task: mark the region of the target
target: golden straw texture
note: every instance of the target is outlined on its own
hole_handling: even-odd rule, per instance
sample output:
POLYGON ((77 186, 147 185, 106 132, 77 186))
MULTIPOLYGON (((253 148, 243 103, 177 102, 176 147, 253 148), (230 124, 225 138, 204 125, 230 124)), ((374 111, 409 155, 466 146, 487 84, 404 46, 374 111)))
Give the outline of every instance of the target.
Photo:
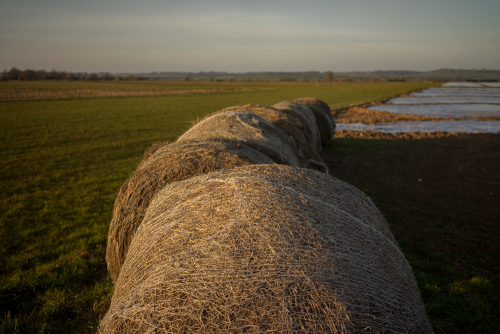
POLYGON ((306 132, 310 137, 310 141, 313 146, 319 151, 321 151, 321 136, 318 128, 316 123, 316 119, 314 115, 310 109, 302 104, 297 102, 284 101, 271 106, 299 120, 304 125, 306 132))
POLYGON ((244 142, 225 139, 206 139, 208 140, 157 144, 147 151, 139 167, 120 189, 115 202, 112 219, 108 235, 106 258, 108 269, 113 280, 116 281, 133 237, 142 220, 147 209, 154 195, 168 183, 219 170, 227 169, 252 164, 269 164, 277 162, 271 158, 248 146, 244 142))
POLYGON ((368 197, 354 187, 325 174, 305 169, 276 165, 251 165, 227 171, 221 171, 169 184, 157 194, 151 203, 130 247, 129 252, 116 285, 110 309, 100 324, 99 333, 260 333, 269 332, 292 333, 432 333, 412 270, 398 246, 383 216, 368 197))
POLYGON ((307 166, 309 160, 312 159, 318 162, 322 162, 322 159, 316 148, 311 143, 311 137, 302 123, 302 122, 295 118, 284 112, 268 106, 263 106, 252 104, 241 106, 236 106, 227 108, 220 111, 217 113, 232 112, 239 112, 237 113, 250 112, 256 114, 277 127, 282 130, 275 134, 280 135, 286 134, 281 139, 292 147, 296 153, 299 159, 299 163, 301 167, 307 166))
POLYGON ((213 114, 197 123, 193 126, 185 133, 179 137, 178 142, 189 140, 199 140, 213 138, 223 138, 235 140, 243 140, 248 145, 252 145, 252 147, 268 155, 275 152, 274 160, 279 160, 279 163, 295 166, 299 166, 300 162, 294 149, 285 139, 287 135, 280 129, 256 114, 248 112, 224 112, 213 114))
POLYGON ((321 135, 321 145, 323 146, 327 145, 330 141, 332 137, 336 127, 336 125, 332 115, 330 107, 324 102, 316 98, 312 97, 305 98, 301 98, 294 101, 298 102, 308 107, 314 114, 317 126, 321 135))

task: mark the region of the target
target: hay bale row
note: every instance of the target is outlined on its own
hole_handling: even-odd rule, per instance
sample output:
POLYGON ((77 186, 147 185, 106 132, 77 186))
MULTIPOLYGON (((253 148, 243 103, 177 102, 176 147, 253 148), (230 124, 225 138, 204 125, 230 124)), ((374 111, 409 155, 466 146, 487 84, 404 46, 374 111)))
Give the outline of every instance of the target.
POLYGON ((312 142, 310 132, 306 126, 299 119, 272 107, 249 104, 248 105, 231 107, 222 110, 218 113, 230 112, 245 113, 252 113, 258 115, 281 130, 276 132, 277 135, 281 135, 281 140, 282 140, 292 147, 299 160, 299 164, 302 168, 307 165, 308 161, 312 159, 317 161, 321 161, 321 157, 317 149, 312 142))
MULTIPOLYGON (((178 139, 176 143, 164 144, 157 144, 148 150, 138 168, 120 189, 115 202, 112 219, 108 235, 106 259, 111 277, 116 282, 132 240, 154 195, 167 184, 214 171, 230 169, 250 164, 270 164, 274 163, 309 168, 328 172, 318 151, 321 138, 312 112, 301 104, 296 102, 284 102, 277 104, 278 108, 250 105, 228 108, 207 117, 196 124, 178 139)), ((310 97, 309 100, 322 102, 310 97)))
POLYGON ((110 308, 98 327, 100 333, 262 333, 267 332, 294 333, 432 333, 412 270, 397 244, 385 219, 370 199, 354 187, 323 173, 295 167, 276 165, 248 165, 227 171, 221 171, 167 184, 154 198, 134 238, 116 285, 110 308))
POLYGON ((143 160, 135 172, 119 190, 114 206, 113 215, 109 230, 106 257, 108 268, 113 281, 117 279, 128 251, 129 246, 137 229, 141 223, 148 207, 155 194, 165 186, 171 182, 184 180, 195 176, 209 173, 215 171, 253 164, 269 164, 276 163, 273 159, 247 145, 242 141, 217 138, 202 140, 189 140, 172 143, 165 143, 154 146, 146 152, 143 160))
POLYGON ((285 113, 299 120, 304 126, 306 131, 309 135, 311 144, 319 151, 321 150, 321 137, 316 122, 314 115, 310 109, 300 103, 296 102, 283 101, 272 106, 272 107, 285 113))
POLYGON ((336 127, 336 125, 332 115, 330 107, 324 102, 315 98, 308 97, 310 98, 301 98, 294 101, 306 106, 310 109, 313 114, 315 118, 316 124, 320 133, 321 141, 321 145, 325 146, 328 144, 332 137, 336 127))
POLYGON ((264 148, 268 152, 275 152, 277 158, 284 164, 295 166, 299 166, 299 159, 294 149, 286 140, 286 134, 278 127, 252 112, 223 112, 214 114, 197 123, 186 132, 178 138, 177 142, 189 140, 203 140, 213 138, 224 138, 232 140, 243 140, 251 145, 264 148))

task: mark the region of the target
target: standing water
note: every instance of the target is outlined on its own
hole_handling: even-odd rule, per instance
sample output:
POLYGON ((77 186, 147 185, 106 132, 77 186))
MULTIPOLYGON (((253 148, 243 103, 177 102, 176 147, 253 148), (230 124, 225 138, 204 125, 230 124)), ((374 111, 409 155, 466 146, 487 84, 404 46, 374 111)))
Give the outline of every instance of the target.
POLYGON ((368 110, 385 111, 393 113, 422 116, 429 116, 437 119, 444 118, 454 118, 458 120, 450 121, 430 121, 386 123, 374 125, 356 123, 352 124, 337 124, 337 130, 388 132, 434 132, 438 131, 482 133, 500 133, 500 121, 486 121, 473 119, 480 117, 500 117, 500 89, 495 87, 500 87, 500 83, 449 82, 440 87, 433 87, 418 93, 413 93, 408 97, 400 97, 389 100, 387 104, 370 106, 368 110))

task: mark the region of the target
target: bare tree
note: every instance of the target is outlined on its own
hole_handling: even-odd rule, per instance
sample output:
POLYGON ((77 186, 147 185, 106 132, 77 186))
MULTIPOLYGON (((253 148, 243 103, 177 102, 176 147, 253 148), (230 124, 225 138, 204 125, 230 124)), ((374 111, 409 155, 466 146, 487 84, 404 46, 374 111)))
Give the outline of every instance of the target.
POLYGON ((11 68, 7 74, 7 79, 10 80, 18 80, 18 79, 22 74, 22 72, 16 68, 14 67, 12 68, 11 68))
POLYGON ((66 80, 71 81, 73 81, 77 79, 77 77, 74 73, 70 72, 69 71, 66 77, 66 80))
POLYGON ((114 80, 115 77, 109 73, 104 73, 106 74, 102 74, 100 77, 101 80, 114 80))
POLYGON ((335 80, 335 76, 333 72, 332 71, 328 71, 325 76, 325 77, 324 81, 327 82, 333 82, 335 80))
POLYGON ((34 70, 32 70, 28 69, 23 72, 23 73, 26 78, 26 80, 35 80, 37 75, 36 71, 34 70))
POLYGON ((82 79, 87 80, 93 81, 98 80, 98 75, 95 73, 91 73, 87 75, 82 79))

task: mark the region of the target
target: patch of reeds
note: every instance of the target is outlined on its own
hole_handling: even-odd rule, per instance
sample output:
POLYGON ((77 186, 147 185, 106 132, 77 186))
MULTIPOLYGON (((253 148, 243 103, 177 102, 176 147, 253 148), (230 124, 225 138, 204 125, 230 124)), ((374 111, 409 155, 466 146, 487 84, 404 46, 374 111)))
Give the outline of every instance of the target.
MULTIPOLYGON (((460 119, 465 119, 463 118, 455 118, 449 117, 437 118, 429 116, 412 115, 396 113, 392 113, 385 111, 370 110, 366 108, 354 106, 356 107, 346 108, 337 110, 332 113, 338 123, 362 123, 370 125, 373 125, 381 123, 414 121, 442 121, 460 119)), ((500 117, 485 116, 487 117, 469 117, 466 119, 471 119, 489 121, 499 121, 500 117)))

